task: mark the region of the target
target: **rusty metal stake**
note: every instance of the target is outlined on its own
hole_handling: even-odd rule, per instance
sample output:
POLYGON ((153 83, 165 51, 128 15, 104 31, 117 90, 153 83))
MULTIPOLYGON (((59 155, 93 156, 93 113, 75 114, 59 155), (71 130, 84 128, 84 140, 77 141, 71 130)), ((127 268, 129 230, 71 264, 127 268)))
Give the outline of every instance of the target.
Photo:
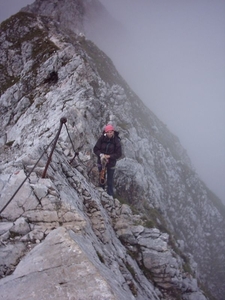
POLYGON ((60 119, 60 126, 57 134, 55 138, 54 144, 53 144, 51 152, 45 167, 45 169, 42 175, 42 178, 45 178, 48 167, 50 163, 53 152, 56 146, 57 141, 59 137, 63 124, 65 124, 67 121, 68 120, 64 117, 60 119))

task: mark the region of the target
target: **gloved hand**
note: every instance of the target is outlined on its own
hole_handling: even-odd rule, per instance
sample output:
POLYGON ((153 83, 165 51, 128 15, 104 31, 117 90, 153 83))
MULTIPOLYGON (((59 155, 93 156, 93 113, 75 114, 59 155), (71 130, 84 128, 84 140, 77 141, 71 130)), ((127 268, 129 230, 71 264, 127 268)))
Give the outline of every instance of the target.
POLYGON ((108 163, 108 159, 110 156, 109 155, 101 154, 100 153, 100 157, 101 163, 102 165, 108 163))

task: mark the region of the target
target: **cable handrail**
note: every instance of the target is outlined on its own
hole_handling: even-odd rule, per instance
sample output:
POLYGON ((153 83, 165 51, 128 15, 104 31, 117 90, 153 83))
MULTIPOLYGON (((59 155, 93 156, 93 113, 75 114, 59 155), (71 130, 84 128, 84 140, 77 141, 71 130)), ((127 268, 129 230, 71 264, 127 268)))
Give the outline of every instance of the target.
POLYGON ((79 152, 76 151, 72 142, 72 140, 69 134, 69 133, 68 129, 66 125, 67 119, 64 117, 60 119, 60 126, 58 131, 55 137, 46 148, 41 155, 37 161, 28 174, 17 189, 11 197, 3 207, 0 211, 0 215, 3 212, 8 205, 13 199, 25 182, 29 177, 36 167, 39 162, 42 158, 45 153, 47 153, 48 148, 53 144, 52 149, 46 164, 44 171, 42 175, 42 178, 45 178, 49 164, 50 164, 52 155, 56 146, 58 140, 63 124, 65 125, 70 141, 72 145, 73 150, 75 153, 74 157, 72 159, 69 163, 71 164, 75 157, 79 155, 79 152))

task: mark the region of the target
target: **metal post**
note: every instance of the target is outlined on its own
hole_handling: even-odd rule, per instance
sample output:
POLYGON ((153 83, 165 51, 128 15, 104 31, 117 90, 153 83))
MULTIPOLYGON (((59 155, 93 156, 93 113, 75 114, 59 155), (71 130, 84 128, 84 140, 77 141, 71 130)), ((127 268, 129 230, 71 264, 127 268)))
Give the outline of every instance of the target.
POLYGON ((57 134, 55 138, 54 144, 53 144, 51 152, 45 167, 45 169, 42 175, 42 178, 45 178, 47 170, 51 160, 52 155, 56 145, 58 139, 63 125, 64 124, 67 122, 67 119, 64 117, 60 119, 60 126, 57 134))

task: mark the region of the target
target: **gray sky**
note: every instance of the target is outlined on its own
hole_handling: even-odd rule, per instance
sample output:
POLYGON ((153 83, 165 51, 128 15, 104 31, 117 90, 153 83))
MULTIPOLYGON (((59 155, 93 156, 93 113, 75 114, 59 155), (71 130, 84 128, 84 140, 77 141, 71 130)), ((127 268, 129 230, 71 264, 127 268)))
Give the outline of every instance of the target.
POLYGON ((0 22, 1 22, 6 19, 12 15, 16 13, 23 7, 34 2, 34 0, 0 0, 0 22))
MULTIPOLYGON (((118 44, 112 39, 112 43, 101 41, 102 48, 112 59, 117 68, 130 86, 149 107, 168 127, 174 134, 178 136, 183 146, 187 151, 197 172, 210 189, 214 192, 225 202, 225 67, 225 0, 100 0, 107 8, 110 13, 125 26, 130 37, 118 44)), ((0 0, 0 22, 17 12, 21 8, 35 1, 23 0, 0 0)))

